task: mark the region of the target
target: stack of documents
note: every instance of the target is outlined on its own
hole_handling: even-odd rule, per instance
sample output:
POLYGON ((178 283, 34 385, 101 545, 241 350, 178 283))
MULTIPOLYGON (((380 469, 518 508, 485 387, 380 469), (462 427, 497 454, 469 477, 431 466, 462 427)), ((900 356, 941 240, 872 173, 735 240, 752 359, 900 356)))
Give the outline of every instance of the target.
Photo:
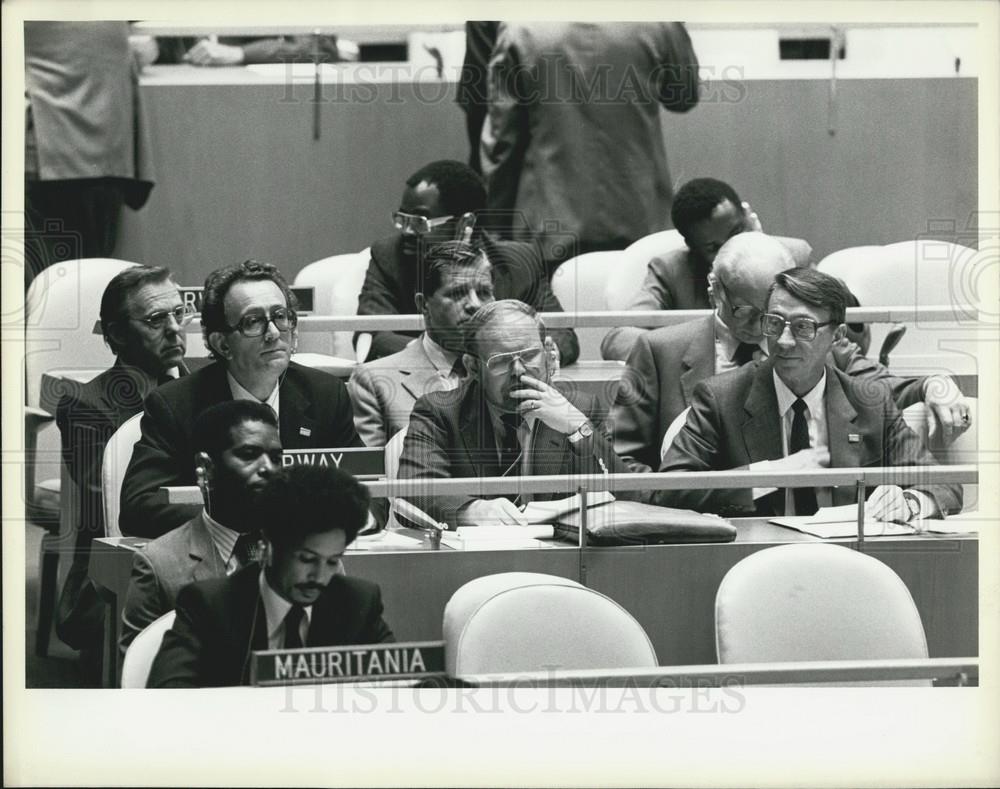
MULTIPOLYGON (((813 516, 793 516, 773 518, 770 522, 823 538, 849 538, 857 535, 857 504, 834 507, 821 508, 813 516)), ((903 524, 865 519, 864 537, 901 536, 924 532, 936 534, 955 534, 978 533, 979 523, 983 519, 978 513, 972 512, 941 519, 928 519, 915 523, 903 524)))

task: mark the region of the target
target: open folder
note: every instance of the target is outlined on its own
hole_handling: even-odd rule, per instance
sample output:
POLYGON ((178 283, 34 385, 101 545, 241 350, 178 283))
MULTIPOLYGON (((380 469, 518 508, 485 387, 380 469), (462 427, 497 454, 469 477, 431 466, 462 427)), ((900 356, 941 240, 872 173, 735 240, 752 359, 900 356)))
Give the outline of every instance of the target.
MULTIPOLYGON (((773 518, 770 522, 823 538, 849 538, 857 535, 857 504, 851 504, 842 506, 821 508, 813 516, 792 516, 773 518)), ((941 534, 968 533, 978 531, 978 523, 973 519, 968 519, 963 515, 945 519, 929 519, 921 521, 918 525, 897 523, 866 519, 864 525, 864 537, 893 536, 901 536, 922 532, 941 534)))

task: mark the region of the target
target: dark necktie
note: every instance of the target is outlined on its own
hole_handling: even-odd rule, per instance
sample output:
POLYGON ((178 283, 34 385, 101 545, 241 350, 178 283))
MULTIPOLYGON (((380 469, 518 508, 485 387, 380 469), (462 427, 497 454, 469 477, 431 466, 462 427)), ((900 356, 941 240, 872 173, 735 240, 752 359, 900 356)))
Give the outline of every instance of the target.
MULTIPOLYGON (((806 403, 799 397, 791 406, 794 413, 789 442, 789 455, 810 447, 808 425, 805 413, 807 409, 806 403)), ((793 488, 793 499, 795 506, 795 514, 802 516, 814 514, 817 510, 815 488, 793 488)))
POLYGON ((299 605, 293 604, 289 610, 285 618, 285 626, 284 649, 295 649, 302 648, 304 645, 301 638, 300 631, 301 622, 305 614, 305 609, 299 605))
POLYGON ((260 561, 262 552, 260 541, 260 536, 258 532, 251 532, 239 535, 236 542, 233 550, 233 554, 237 560, 241 568, 246 566, 251 563, 260 561))
POLYGON ((732 357, 732 362, 738 366, 742 366, 748 362, 753 360, 755 351, 760 347, 753 344, 741 342, 738 346, 732 357))
POLYGON ((450 374, 451 377, 465 378, 466 374, 466 369, 461 356, 459 356, 451 369, 450 374))

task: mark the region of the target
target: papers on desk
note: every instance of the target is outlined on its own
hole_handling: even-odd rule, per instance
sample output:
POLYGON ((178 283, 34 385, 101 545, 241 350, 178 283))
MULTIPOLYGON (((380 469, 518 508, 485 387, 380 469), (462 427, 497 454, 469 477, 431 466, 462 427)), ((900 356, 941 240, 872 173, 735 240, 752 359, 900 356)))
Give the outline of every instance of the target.
MULTIPOLYGON (((580 496, 575 494, 564 498, 547 501, 532 501, 521 510, 528 520, 529 524, 539 524, 554 523, 561 517, 579 509, 580 503, 580 496)), ((608 490, 587 494, 587 509, 614 501, 615 497, 608 490)))
MULTIPOLYGON (((791 516, 770 519, 770 522, 826 539, 855 537, 858 533, 857 522, 857 504, 851 504, 835 507, 820 508, 814 516, 791 516)), ((921 529, 916 528, 911 524, 902 524, 866 519, 864 526, 864 537, 893 536, 904 536, 923 531, 934 534, 978 533, 978 524, 981 519, 978 513, 964 513, 945 519, 927 519, 920 524, 921 529)))
POLYGON ((394 531, 384 529, 374 534, 360 536, 348 547, 348 551, 361 550, 412 550, 418 548, 423 544, 421 539, 417 539, 394 531))
POLYGON ((442 544, 457 550, 505 550, 547 547, 548 544, 541 541, 553 538, 555 528, 551 525, 531 525, 527 526, 507 525, 497 526, 480 526, 460 527, 454 532, 444 532, 441 538, 442 544))

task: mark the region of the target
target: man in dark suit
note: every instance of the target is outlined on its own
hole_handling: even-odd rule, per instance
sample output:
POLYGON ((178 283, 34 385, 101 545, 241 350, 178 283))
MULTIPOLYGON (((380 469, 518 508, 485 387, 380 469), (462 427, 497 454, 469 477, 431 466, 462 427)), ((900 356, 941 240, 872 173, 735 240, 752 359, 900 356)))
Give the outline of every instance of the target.
POLYGON ((264 404, 245 400, 229 400, 210 407, 199 415, 194 426, 196 454, 192 459, 206 507, 193 519, 147 544, 134 555, 131 577, 123 606, 120 645, 123 651, 139 632, 163 614, 174 609, 177 592, 188 583, 230 575, 257 558, 259 535, 253 530, 256 501, 264 486, 281 465, 281 447, 275 413, 264 404))
POLYGON ((105 535, 101 473, 104 450, 108 440, 123 423, 142 410, 143 398, 161 383, 188 374, 184 357, 186 346, 184 328, 190 317, 167 268, 133 265, 112 278, 101 297, 100 320, 103 338, 117 358, 113 366, 83 385, 74 385, 60 398, 55 417, 61 433, 63 460, 79 495, 73 561, 61 594, 56 619, 56 632, 65 643, 79 649, 99 648, 103 622, 103 608, 87 579, 91 541, 105 535))
MULTIPOLYGON (((371 248, 371 258, 358 303, 358 315, 413 314, 419 312, 414 297, 420 289, 424 254, 434 245, 449 240, 467 240, 483 252, 493 268, 495 294, 498 299, 514 298, 529 304, 541 312, 562 312, 562 307, 551 290, 538 249, 534 244, 498 240, 476 225, 476 215, 486 205, 486 191, 481 177, 461 162, 443 160, 430 163, 408 178, 398 210, 393 214, 398 233, 375 242, 371 248)), ((419 332, 384 332, 372 335, 371 358, 378 358, 401 351, 419 332)), ((564 365, 572 364, 579 355, 578 339, 571 328, 550 331, 564 365)))
POLYGON ((225 578, 196 583, 182 589, 177 598, 176 617, 172 629, 167 632, 151 670, 147 687, 204 687, 246 684, 251 650, 380 643, 395 640, 384 618, 379 586, 339 574, 341 556, 366 521, 369 502, 368 490, 346 473, 331 467, 296 465, 277 473, 259 497, 257 512, 269 545, 265 566, 250 565, 225 578))
MULTIPOLYGON (((644 282, 626 309, 635 311, 709 309, 711 305, 708 294, 708 276, 717 254, 729 239, 740 233, 763 230, 759 218, 728 183, 709 178, 698 178, 687 182, 678 191, 671 208, 671 221, 684 240, 686 247, 649 260, 644 282)), ((636 327, 615 327, 604 337, 601 348, 602 358, 626 360, 639 337, 649 330, 636 327)), ((803 239, 776 237, 791 256, 789 265, 804 266, 809 264, 812 252, 810 245, 803 239)))
POLYGON ((211 405, 231 399, 248 399, 266 403, 277 413, 282 447, 286 449, 357 446, 361 443, 354 428, 350 401, 343 383, 338 378, 289 362, 297 341, 295 300, 280 272, 272 265, 247 260, 244 264, 220 269, 207 276, 203 295, 202 328, 205 342, 216 362, 192 375, 163 387, 145 399, 141 433, 122 487, 121 527, 124 534, 157 537, 187 521, 198 511, 188 506, 167 504, 159 498, 158 489, 163 486, 195 484, 191 459, 194 455, 193 426, 196 416, 211 405))
MULTIPOLYGON (((642 333, 631 353, 614 408, 615 449, 632 471, 640 472, 658 468, 661 456, 661 445, 669 428, 690 403, 695 386, 713 375, 731 370, 747 362, 766 358, 769 350, 761 332, 760 319, 774 276, 796 264, 784 243, 758 232, 743 232, 726 242, 716 257, 706 293, 710 293, 715 305, 715 315, 642 333)), ((864 356, 845 336, 832 343, 830 363, 856 380, 887 387, 899 409, 923 400, 937 417, 946 433, 957 434, 967 427, 968 405, 952 380, 946 376, 906 378, 893 376, 885 367, 864 356)))
MULTIPOLYGON (((709 379, 695 388, 688 418, 667 452, 660 471, 699 471, 737 469, 798 471, 812 468, 837 467, 934 465, 935 460, 904 422, 887 389, 856 381, 829 364, 830 348, 846 329, 843 322, 849 292, 840 280, 812 269, 795 269, 779 273, 770 291, 761 323, 768 340, 769 359, 709 379)), ((657 503, 725 514, 813 514, 819 506, 847 504, 855 499, 852 487, 833 488, 708 490, 659 491, 653 498, 657 503)), ((921 484, 906 489, 893 485, 880 485, 870 494, 866 507, 869 518, 903 523, 959 511, 962 505, 961 488, 953 485, 921 484)))
MULTIPOLYGON (((418 400, 412 413, 400 460, 398 478, 444 479, 457 477, 605 474, 627 470, 615 454, 593 400, 579 395, 570 400, 551 385, 551 361, 544 342, 545 328, 530 307, 514 300, 499 300, 483 306, 466 325, 464 363, 470 377, 455 391, 429 393, 418 400)), ((432 484, 427 495, 410 497, 411 502, 435 519, 452 527, 493 523, 520 524, 526 523, 512 496, 483 499, 470 495, 434 496, 432 484)))

